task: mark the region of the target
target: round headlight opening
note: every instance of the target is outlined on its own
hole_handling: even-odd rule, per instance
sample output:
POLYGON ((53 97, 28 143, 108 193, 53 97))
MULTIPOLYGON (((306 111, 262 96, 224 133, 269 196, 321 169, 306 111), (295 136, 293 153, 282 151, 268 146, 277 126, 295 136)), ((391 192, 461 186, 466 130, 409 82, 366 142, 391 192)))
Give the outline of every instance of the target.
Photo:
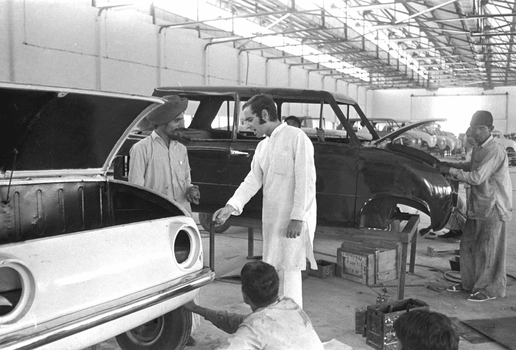
POLYGON ((174 252, 176 260, 179 264, 181 264, 188 260, 191 253, 191 241, 189 233, 185 230, 180 230, 177 234, 175 239, 174 246, 174 252))

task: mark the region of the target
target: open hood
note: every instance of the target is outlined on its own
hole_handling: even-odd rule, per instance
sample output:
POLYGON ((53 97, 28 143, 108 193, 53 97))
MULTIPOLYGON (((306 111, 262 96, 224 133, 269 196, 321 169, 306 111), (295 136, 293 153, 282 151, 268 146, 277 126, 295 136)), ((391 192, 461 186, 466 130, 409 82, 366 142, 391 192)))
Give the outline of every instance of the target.
POLYGON ((147 114, 141 112, 151 110, 163 103, 160 98, 54 87, 0 83, 0 172, 13 171, 14 177, 26 175, 26 172, 33 172, 37 175, 76 174, 105 174, 113 158, 132 127, 147 114))
POLYGON ((399 129, 384 136, 376 140, 371 141, 376 145, 377 145, 388 139, 393 140, 395 139, 405 132, 420 126, 437 122, 442 122, 447 120, 444 118, 439 118, 437 119, 427 119, 412 123, 400 128, 399 129))

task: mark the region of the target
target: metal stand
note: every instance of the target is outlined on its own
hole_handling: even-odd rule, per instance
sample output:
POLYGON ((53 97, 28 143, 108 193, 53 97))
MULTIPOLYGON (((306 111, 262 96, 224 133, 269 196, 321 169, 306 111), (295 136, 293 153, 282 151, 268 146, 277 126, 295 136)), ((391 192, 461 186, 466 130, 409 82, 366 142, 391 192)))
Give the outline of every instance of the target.
POLYGON ((369 240, 401 243, 402 247, 401 252, 401 257, 399 257, 398 286, 398 300, 402 300, 404 296, 405 283, 407 270, 408 245, 410 244, 411 248, 409 264, 409 272, 413 274, 415 269, 415 265, 417 241, 417 230, 420 220, 419 215, 402 213, 397 218, 403 221, 407 221, 407 223, 401 232, 395 232, 373 229, 366 229, 326 227, 317 227, 316 233, 331 234, 342 236, 346 241, 359 242, 364 242, 369 240))
MULTIPOLYGON (((371 240, 402 243, 401 257, 399 257, 398 286, 398 300, 403 299, 407 269, 408 245, 411 245, 409 265, 409 272, 413 274, 415 269, 415 265, 417 241, 417 230, 420 220, 419 215, 402 213, 397 216, 398 220, 407 221, 407 223, 401 232, 395 232, 373 229, 363 229, 321 226, 317 226, 316 233, 337 235, 348 241, 359 242, 371 240)), ((260 219, 249 219, 231 216, 227 221, 233 226, 248 227, 248 259, 261 259, 261 256, 254 256, 254 228, 261 228, 262 224, 260 219)), ((210 266, 214 271, 215 267, 214 256, 215 258, 215 241, 214 224, 210 223, 210 266)))

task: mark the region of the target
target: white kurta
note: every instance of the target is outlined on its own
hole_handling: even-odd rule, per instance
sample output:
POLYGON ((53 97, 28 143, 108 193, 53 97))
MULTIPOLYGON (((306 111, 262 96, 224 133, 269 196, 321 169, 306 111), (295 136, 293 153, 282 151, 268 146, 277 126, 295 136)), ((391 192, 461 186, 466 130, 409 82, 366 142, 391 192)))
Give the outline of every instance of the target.
POLYGON ((259 190, 263 186, 262 228, 263 236, 263 260, 280 270, 291 271, 300 271, 306 269, 306 258, 310 260, 312 268, 318 269, 313 254, 313 242, 316 223, 316 176, 313 144, 301 129, 281 124, 267 137, 258 144, 251 166, 251 170, 228 203, 236 209, 234 215, 240 215, 245 205, 259 190), (286 237, 288 225, 291 219, 304 221, 304 228, 300 237, 294 239, 286 237))

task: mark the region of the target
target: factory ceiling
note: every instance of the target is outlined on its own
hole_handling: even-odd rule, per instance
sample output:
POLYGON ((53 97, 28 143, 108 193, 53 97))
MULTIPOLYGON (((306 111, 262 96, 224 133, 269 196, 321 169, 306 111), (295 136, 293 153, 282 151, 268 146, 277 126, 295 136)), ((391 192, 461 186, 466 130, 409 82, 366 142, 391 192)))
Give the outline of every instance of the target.
MULTIPOLYGON (((206 40, 207 45, 232 45, 243 52, 256 52, 270 60, 280 60, 287 64, 372 89, 415 88, 435 89, 454 87, 482 87, 489 90, 495 87, 516 85, 516 58, 513 54, 514 38, 516 34, 516 1, 474 0, 418 0, 414 1, 386 0, 205 0, 160 1, 156 0, 149 3, 155 25, 160 25, 160 31, 178 28, 190 28, 198 31, 201 38, 206 40)), ((101 8, 94 0, 94 6, 101 8)))

